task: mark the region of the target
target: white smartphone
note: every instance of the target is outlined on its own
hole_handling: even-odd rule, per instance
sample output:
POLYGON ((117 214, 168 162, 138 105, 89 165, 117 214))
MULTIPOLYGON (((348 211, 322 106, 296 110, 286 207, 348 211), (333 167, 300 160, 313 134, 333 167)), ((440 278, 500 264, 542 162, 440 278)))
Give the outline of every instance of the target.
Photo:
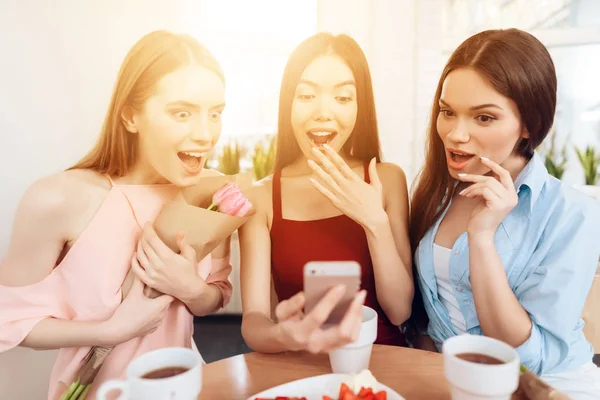
POLYGON ((310 312, 332 287, 342 283, 346 288, 346 292, 331 313, 325 324, 330 325, 339 324, 344 316, 360 287, 361 281, 361 267, 356 261, 313 261, 308 263, 304 267, 303 276, 305 300, 305 314, 310 312))

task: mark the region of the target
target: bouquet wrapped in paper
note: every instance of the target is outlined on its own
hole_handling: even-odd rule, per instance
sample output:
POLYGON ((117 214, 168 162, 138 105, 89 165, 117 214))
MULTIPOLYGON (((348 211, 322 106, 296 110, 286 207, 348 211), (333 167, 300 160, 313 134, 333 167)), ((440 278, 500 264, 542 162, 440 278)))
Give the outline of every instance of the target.
MULTIPOLYGON (((229 176, 218 176, 202 178, 197 185, 183 188, 173 201, 165 205, 154 222, 153 226, 160 239, 175 252, 179 252, 177 241, 177 233, 184 233, 189 244, 195 249, 198 262, 207 256, 255 213, 253 206, 242 192, 252 185, 251 176, 238 174, 229 176)), ((96 346, 90 349, 75 379, 69 386, 61 400, 79 400, 83 399, 112 348, 96 346)), ((130 270, 122 286, 122 298, 126 297, 136 276, 130 270)), ((162 294, 149 287, 144 287, 144 294, 152 299, 162 294)))

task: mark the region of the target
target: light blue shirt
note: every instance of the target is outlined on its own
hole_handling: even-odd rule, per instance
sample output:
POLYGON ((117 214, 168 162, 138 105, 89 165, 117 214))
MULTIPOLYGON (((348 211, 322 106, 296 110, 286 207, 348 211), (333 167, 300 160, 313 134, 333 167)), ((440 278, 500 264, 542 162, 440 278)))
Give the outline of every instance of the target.
MULTIPOLYGON (((549 175, 540 156, 536 153, 516 179, 515 186, 518 193, 518 204, 503 221, 496 231, 494 242, 507 275, 509 284, 520 303, 531 318, 533 327, 529 339, 517 349, 522 363, 538 375, 568 371, 591 361, 594 351, 582 332, 584 323, 580 316, 597 268, 600 255, 600 202, 566 185, 549 175)), ((415 256, 419 283, 429 320, 428 333, 440 349, 443 341, 458 334, 454 329, 448 313, 438 295, 433 262, 433 241, 447 209, 421 240, 415 256)), ((483 335, 478 319, 470 284, 468 239, 465 231, 453 245, 449 266, 450 281, 466 322, 467 334, 483 335)))

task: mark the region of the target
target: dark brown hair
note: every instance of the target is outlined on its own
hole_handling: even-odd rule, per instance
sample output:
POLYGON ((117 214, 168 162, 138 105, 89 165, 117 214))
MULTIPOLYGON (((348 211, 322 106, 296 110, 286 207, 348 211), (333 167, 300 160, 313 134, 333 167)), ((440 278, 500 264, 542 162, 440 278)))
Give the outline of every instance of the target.
POLYGON ((305 68, 315 59, 324 55, 336 55, 343 59, 351 70, 355 79, 357 95, 357 118, 355 126, 343 149, 346 153, 364 161, 368 161, 375 157, 380 162, 380 146, 378 134, 374 98, 370 73, 366 58, 360 47, 351 37, 342 34, 335 36, 328 33, 318 33, 305 40, 294 50, 287 63, 284 73, 280 90, 278 124, 278 130, 275 169, 279 170, 295 161, 301 154, 301 150, 295 138, 291 124, 291 109, 297 85, 305 68))
MULTIPOLYGON (((449 59, 441 75, 433 101, 425 152, 425 164, 416 182, 411 201, 410 238, 413 251, 415 251, 420 241, 448 205, 452 197, 456 181, 449 175, 443 143, 439 137, 436 126, 436 122, 440 111, 439 102, 443 83, 450 72, 459 68, 470 68, 483 75, 496 90, 516 103, 524 129, 528 132, 529 137, 518 142, 515 150, 527 159, 531 158, 535 149, 545 138, 553 123, 556 105, 557 78, 553 62, 549 53, 543 44, 531 34, 515 29, 487 30, 470 37, 455 50, 449 59)), ((418 312, 419 305, 414 304, 413 315, 418 312)))

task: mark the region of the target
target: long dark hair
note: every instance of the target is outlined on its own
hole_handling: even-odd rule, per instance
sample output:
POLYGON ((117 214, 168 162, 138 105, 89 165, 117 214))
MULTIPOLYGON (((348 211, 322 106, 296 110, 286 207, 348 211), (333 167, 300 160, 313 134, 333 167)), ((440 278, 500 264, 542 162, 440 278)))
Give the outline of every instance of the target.
POLYGON ((381 157, 374 99, 371 77, 366 57, 360 47, 351 37, 342 34, 337 36, 327 33, 318 33, 303 41, 294 51, 288 61, 284 72, 280 92, 279 105, 277 144, 276 151, 275 170, 280 170, 294 161, 301 155, 301 151, 294 135, 291 123, 291 109, 297 85, 305 68, 314 60, 320 56, 334 54, 338 56, 344 60, 353 73, 356 85, 358 110, 356 123, 352 133, 343 148, 346 153, 364 161, 368 161, 375 157, 379 163, 381 157))
MULTIPOLYGON (((483 75, 498 92, 514 101, 518 108, 523 126, 529 132, 529 137, 518 142, 516 151, 527 159, 531 158, 535 149, 546 137, 553 123, 556 105, 557 78, 553 61, 548 51, 540 41, 530 34, 516 29, 483 31, 467 39, 451 55, 441 75, 433 101, 426 143, 425 164, 416 182, 411 201, 410 238, 413 252, 417 249, 419 242, 449 204, 453 194, 455 182, 448 173, 444 146, 437 132, 436 123, 440 111, 439 102, 443 83, 450 72, 459 68, 470 68, 483 75)), ((413 306, 413 313, 417 318, 424 317, 421 295, 415 295, 416 302, 413 306)))

